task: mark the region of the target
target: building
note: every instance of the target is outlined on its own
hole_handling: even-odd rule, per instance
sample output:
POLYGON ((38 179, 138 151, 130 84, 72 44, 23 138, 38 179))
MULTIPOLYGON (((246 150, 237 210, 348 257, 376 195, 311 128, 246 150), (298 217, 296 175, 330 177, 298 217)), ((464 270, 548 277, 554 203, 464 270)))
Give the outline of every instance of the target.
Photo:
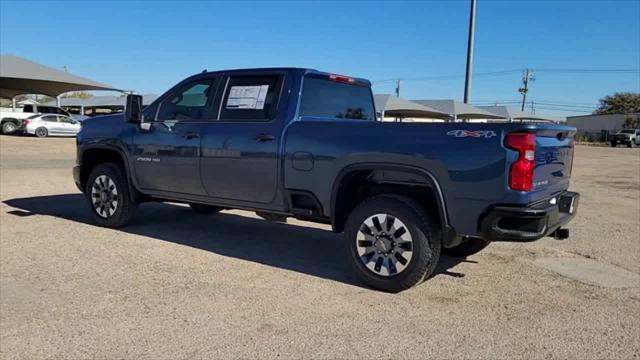
POLYGON ((567 117, 567 124, 576 127, 578 130, 578 137, 592 141, 607 141, 609 133, 614 133, 625 127, 624 125, 628 118, 635 120, 637 125, 640 114, 639 112, 634 114, 612 114, 590 115, 567 117))

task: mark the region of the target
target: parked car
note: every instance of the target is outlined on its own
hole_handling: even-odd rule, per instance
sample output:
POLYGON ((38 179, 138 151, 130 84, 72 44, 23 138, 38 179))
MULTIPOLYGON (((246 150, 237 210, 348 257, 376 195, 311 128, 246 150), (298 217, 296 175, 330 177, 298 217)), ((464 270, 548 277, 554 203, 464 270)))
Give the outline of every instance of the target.
POLYGON ((230 208, 250 210, 271 221, 283 221, 289 217, 331 224, 334 231, 345 235, 345 249, 356 273, 371 287, 392 292, 405 290, 433 274, 443 248, 465 254, 492 240, 531 241, 548 235, 566 239, 569 230, 562 228, 576 215, 579 194, 569 191, 576 128, 552 124, 524 123, 398 123, 377 121, 370 81, 307 69, 279 68, 206 72, 183 80, 143 110, 141 96, 128 95, 126 113, 86 120, 77 138, 77 166, 72 170, 77 187, 85 194, 94 222, 105 227, 122 227, 131 220, 138 204, 147 201, 187 202, 196 213, 210 214, 230 208))
POLYGON ((39 137, 56 136, 75 136, 80 131, 81 127, 79 122, 66 115, 41 114, 37 115, 33 115, 23 120, 23 127, 25 132, 39 137))
POLYGON ((640 145, 640 129, 622 129, 615 134, 611 136, 610 141, 611 146, 615 148, 618 144, 622 144, 631 147, 640 145))
POLYGON ((37 114, 55 114, 67 116, 71 116, 67 111, 61 108, 52 106, 47 106, 27 104, 22 108, 18 108, 14 109, 10 108, 4 108, 0 109, 0 128, 3 134, 11 134, 24 128, 22 121, 25 119, 37 114))

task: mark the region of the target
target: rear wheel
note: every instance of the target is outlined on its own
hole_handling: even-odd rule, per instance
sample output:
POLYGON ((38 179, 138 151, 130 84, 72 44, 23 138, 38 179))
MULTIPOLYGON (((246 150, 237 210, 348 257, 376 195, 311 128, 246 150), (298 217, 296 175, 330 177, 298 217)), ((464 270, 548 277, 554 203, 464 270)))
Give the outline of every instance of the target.
POLYGON ((355 208, 348 218, 345 229, 345 241, 351 262, 355 271, 365 283, 374 288, 390 292, 398 292, 408 289, 433 274, 440 256, 441 246, 441 239, 435 235, 437 230, 424 208, 410 198, 393 195, 380 195, 364 201, 355 208))
POLYGON ((86 183, 85 196, 92 210, 92 215, 94 222, 101 226, 115 228, 125 225, 130 221, 134 214, 138 204, 130 199, 129 189, 125 174, 121 167, 114 163, 104 163, 95 167, 91 173, 86 183))
POLYGON ((634 140, 630 140, 628 144, 626 145, 630 148, 633 148, 635 144, 634 145, 634 140))
POLYGON ((202 204, 194 203, 190 203, 189 205, 194 212, 204 214, 211 214, 216 213, 222 210, 222 208, 215 206, 202 204))
POLYGON ((11 121, 8 121, 2 124, 2 132, 5 134, 10 134, 14 133, 17 129, 17 124, 11 121))
POLYGON ((48 131, 47 129, 43 127, 40 127, 35 130, 35 135, 40 138, 47 137, 48 135, 48 131))

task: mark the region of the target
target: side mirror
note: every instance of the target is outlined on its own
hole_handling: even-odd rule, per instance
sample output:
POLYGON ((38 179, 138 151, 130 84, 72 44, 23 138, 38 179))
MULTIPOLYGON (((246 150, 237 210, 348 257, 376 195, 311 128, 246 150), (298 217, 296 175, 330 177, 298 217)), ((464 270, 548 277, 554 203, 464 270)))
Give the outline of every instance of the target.
POLYGON ((125 118, 127 122, 134 123, 143 123, 143 116, 142 109, 143 111, 142 99, 141 95, 128 94, 126 99, 125 118))

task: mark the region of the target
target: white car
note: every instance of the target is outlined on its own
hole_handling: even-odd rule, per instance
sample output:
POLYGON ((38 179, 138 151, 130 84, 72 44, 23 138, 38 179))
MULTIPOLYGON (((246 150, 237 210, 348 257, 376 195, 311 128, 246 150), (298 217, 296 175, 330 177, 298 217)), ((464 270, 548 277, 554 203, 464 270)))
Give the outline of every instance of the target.
POLYGON ((77 121, 66 115, 42 114, 31 116, 24 120, 23 121, 24 131, 29 134, 32 134, 38 137, 57 136, 74 136, 81 130, 81 124, 77 121))
POLYGON ((22 120, 37 114, 50 114, 71 116, 67 111, 61 108, 53 106, 45 106, 28 104, 21 108, 0 108, 0 129, 3 134, 11 134, 20 129, 23 128, 22 120))

